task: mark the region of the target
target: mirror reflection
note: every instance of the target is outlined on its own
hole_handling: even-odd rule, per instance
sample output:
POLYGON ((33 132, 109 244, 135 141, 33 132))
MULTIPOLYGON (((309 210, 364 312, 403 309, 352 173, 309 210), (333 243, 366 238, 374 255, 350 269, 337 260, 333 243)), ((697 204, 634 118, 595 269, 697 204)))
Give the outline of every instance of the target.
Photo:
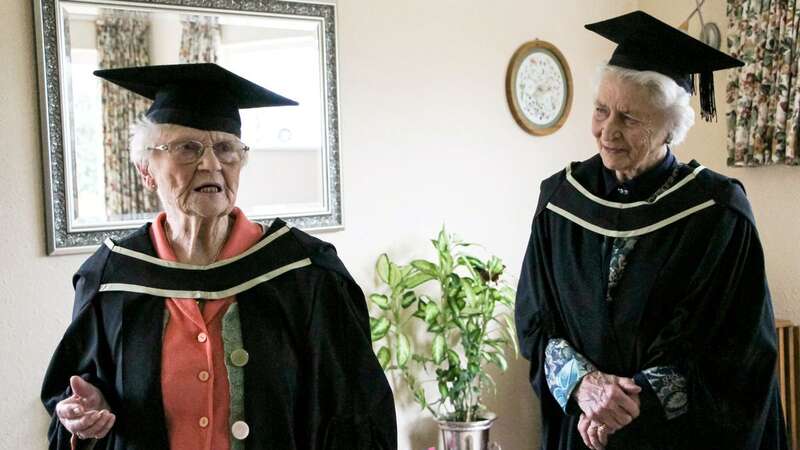
POLYGON ((279 18, 261 15, 198 12, 188 10, 130 7, 77 2, 60 2, 62 81, 66 185, 70 230, 89 230, 140 224, 161 209, 156 196, 143 188, 129 154, 130 129, 149 107, 151 101, 94 77, 93 70, 136 66, 201 62, 214 62, 256 83, 299 102, 299 106, 242 110, 242 140, 251 148, 247 165, 243 169, 237 204, 250 218, 288 217, 318 213, 328 209, 324 74, 320 21, 308 18, 279 18))

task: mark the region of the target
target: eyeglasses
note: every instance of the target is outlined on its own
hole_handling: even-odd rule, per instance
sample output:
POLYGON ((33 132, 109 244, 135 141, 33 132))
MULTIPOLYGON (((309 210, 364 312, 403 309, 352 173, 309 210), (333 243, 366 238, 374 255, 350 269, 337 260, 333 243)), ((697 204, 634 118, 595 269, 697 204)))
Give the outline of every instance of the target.
MULTIPOLYGON (((176 162, 180 164, 189 164, 198 162, 203 156, 207 145, 198 141, 192 140, 187 140, 149 147, 145 147, 149 150, 154 150, 167 151, 171 158, 176 162)), ((249 147, 239 141, 229 140, 212 143, 210 147, 216 157, 221 163, 230 164, 241 162, 244 156, 245 152, 249 151, 249 147)))

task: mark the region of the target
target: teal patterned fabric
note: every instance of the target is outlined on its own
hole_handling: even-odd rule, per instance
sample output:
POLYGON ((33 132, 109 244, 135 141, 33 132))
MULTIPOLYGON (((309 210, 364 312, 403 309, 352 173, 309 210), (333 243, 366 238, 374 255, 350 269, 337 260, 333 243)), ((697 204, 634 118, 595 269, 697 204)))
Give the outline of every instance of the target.
POLYGON ((638 240, 637 236, 628 238, 614 238, 609 266, 609 277, 606 295, 606 301, 611 302, 613 299, 612 293, 616 287, 620 280, 627 264, 627 256, 634 248, 638 240))
MULTIPOLYGON (((244 421, 244 371, 243 367, 237 367, 231 363, 230 356, 233 351, 243 348, 243 344, 238 304, 234 302, 229 307, 223 317, 222 330, 222 335, 225 358, 225 363, 228 375, 229 388, 230 392, 230 409, 229 424, 233 424, 237 421, 244 421)), ((230 433, 230 450, 244 450, 244 441, 237 439, 230 433)))
POLYGON ((571 395, 575 388, 584 376, 597 369, 585 357, 573 349, 565 339, 549 339, 545 352, 545 375, 550 391, 560 406, 565 412, 571 395))
POLYGON ((688 409, 687 382, 685 378, 672 367, 666 366, 646 369, 642 372, 647 379, 654 391, 663 407, 667 419, 672 419, 686 413, 688 409))

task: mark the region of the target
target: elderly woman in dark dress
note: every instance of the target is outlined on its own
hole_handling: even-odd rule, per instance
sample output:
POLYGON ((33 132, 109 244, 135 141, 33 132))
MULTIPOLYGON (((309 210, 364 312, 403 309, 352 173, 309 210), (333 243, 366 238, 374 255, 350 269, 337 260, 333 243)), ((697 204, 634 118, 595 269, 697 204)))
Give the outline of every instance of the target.
POLYGON ((714 117, 712 71, 742 65, 737 61, 640 11, 586 26, 619 44, 609 63, 601 69, 591 125, 599 154, 583 162, 573 164, 543 182, 519 284, 516 317, 522 352, 531 362, 530 380, 541 401, 543 450, 602 449, 721 449, 770 450, 787 448, 775 374, 776 342, 771 304, 764 271, 764 259, 750 207, 740 183, 704 168, 698 162, 679 163, 669 148, 681 142, 695 120, 689 101, 697 72, 703 118, 714 117))
POLYGON ((100 76, 155 101, 134 135, 132 154, 145 186, 157 193, 165 210, 153 221, 120 240, 108 240, 80 269, 73 279, 76 291, 73 319, 53 357, 42 387, 42 400, 52 419, 49 434, 51 449, 77 448, 202 450, 253 449, 331 449, 392 450, 396 448, 395 414, 391 390, 371 348, 367 311, 362 292, 345 269, 332 246, 276 220, 269 229, 249 220, 235 205, 240 173, 248 149, 240 140, 239 108, 296 104, 213 64, 116 69, 96 72, 100 76))

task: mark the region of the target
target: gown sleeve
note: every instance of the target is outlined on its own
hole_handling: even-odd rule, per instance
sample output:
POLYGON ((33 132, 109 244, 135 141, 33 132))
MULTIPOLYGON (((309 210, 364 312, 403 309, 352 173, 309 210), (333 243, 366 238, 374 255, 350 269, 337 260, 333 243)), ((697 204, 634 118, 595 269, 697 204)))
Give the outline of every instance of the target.
POLYGON ((571 346, 567 340, 558 338, 549 340, 545 350, 545 373, 548 386, 551 393, 563 411, 568 412, 568 405, 573 392, 584 376, 596 370, 595 366, 571 346))
POLYGON ((316 391, 317 405, 321 409, 333 412, 333 418, 326 424, 320 424, 324 429, 318 434, 320 440, 314 448, 321 450, 397 450, 396 421, 393 395, 385 375, 372 350, 366 302, 361 291, 354 282, 333 271, 328 271, 315 295, 310 327, 312 370, 315 379, 311 384, 316 391))
POLYGON ((69 380, 71 376, 78 375, 99 389, 110 404, 114 404, 106 380, 112 380, 104 370, 109 367, 110 354, 104 337, 102 321, 97 306, 91 301, 97 290, 97 280, 100 272, 92 269, 98 258, 96 253, 73 278, 75 293, 72 320, 55 351, 45 375, 41 391, 41 399, 51 419, 48 431, 49 448, 53 450, 82 449, 91 449, 99 441, 92 439, 82 440, 74 439, 70 432, 61 424, 55 412, 57 403, 72 395, 69 380))
POLYGON ((754 224, 743 215, 730 211, 718 224, 717 231, 705 249, 699 254, 694 278, 688 281, 689 293, 676 304, 671 318, 647 351, 646 367, 672 366, 685 376, 689 418, 704 431, 700 439, 708 439, 709 448, 735 448, 745 450, 762 448, 762 438, 782 439, 785 435, 776 386, 775 366, 777 353, 773 314, 766 278, 763 253, 754 224))
MULTIPOLYGON (((676 367, 670 366, 658 366, 645 369, 635 375, 634 379, 637 384, 642 387, 645 394, 640 395, 640 397, 646 396, 651 393, 657 399, 660 410, 668 420, 674 419, 688 412, 687 380, 676 367)), ((642 404, 646 403, 643 399, 642 404)))

